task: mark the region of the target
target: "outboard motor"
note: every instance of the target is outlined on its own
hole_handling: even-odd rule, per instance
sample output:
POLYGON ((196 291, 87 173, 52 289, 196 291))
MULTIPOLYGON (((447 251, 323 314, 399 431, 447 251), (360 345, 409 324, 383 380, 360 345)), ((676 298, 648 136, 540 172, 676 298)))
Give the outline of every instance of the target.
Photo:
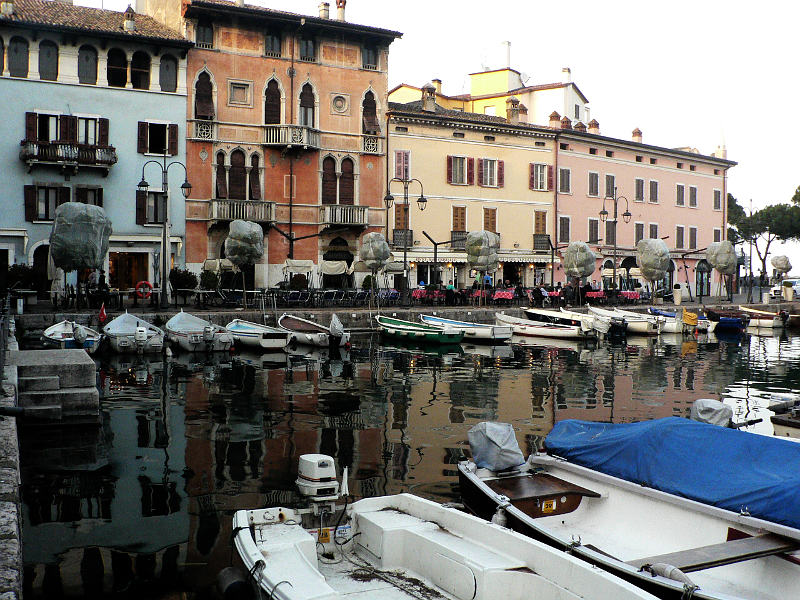
POLYGON ((147 328, 140 326, 136 328, 134 334, 134 339, 138 353, 142 353, 145 345, 147 341, 147 328))
POLYGON ((214 339, 214 331, 213 327, 209 326, 205 326, 203 330, 203 340, 206 345, 207 350, 213 349, 214 339))
POLYGON ((88 338, 88 334, 84 328, 76 323, 73 323, 73 338, 76 343, 82 346, 87 339, 88 338))
POLYGON ((347 485, 347 467, 343 473, 343 482, 340 490, 340 484, 336 477, 335 463, 332 457, 322 454, 306 454, 300 456, 298 464, 298 477, 295 483, 298 487, 300 493, 310 501, 311 513, 315 515, 330 514, 335 514, 337 510, 336 502, 342 497, 348 496, 349 492, 347 485))

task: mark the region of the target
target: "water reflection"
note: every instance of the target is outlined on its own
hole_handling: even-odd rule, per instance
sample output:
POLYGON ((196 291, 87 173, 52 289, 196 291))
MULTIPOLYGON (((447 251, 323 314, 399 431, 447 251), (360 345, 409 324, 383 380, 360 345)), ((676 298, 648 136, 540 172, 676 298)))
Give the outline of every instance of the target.
POLYGON ((299 502, 294 483, 298 455, 315 451, 335 456, 340 468, 349 467, 351 492, 360 497, 411 491, 440 501, 458 498, 455 464, 465 455, 468 428, 485 419, 514 422, 524 452, 535 450, 557 420, 569 418, 619 422, 688 415, 692 401, 701 397, 721 398, 733 406, 737 420, 764 419, 749 429, 771 435, 768 405, 774 395, 793 391, 800 380, 800 338, 748 335, 730 338, 670 336, 615 345, 526 339, 523 344, 494 347, 467 344, 447 347, 383 346, 373 337, 354 340, 353 350, 204 356, 183 354, 169 360, 137 357, 109 357, 99 360, 97 385, 101 392, 102 422, 61 426, 24 426, 21 432, 23 467, 24 554, 27 598, 123 596, 168 596, 182 591, 206 596, 217 571, 231 563, 230 517, 236 509, 299 502))

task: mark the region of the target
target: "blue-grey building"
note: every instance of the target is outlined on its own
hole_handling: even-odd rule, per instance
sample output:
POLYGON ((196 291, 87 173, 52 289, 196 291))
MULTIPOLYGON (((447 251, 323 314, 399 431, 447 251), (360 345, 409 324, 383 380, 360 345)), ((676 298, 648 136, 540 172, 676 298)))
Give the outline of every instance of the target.
POLYGON ((37 270, 37 286, 41 292, 49 289, 48 272, 49 238, 56 206, 68 201, 102 205, 113 226, 105 269, 111 286, 126 290, 142 279, 158 284, 164 213, 169 205, 171 265, 182 266, 185 262, 185 209, 180 187, 186 177, 183 167, 177 164, 169 169, 169 202, 163 189, 160 165, 185 161, 186 85, 186 53, 191 44, 178 33, 129 8, 125 13, 75 6, 68 0, 1 0, 0 5, 0 97, 3 103, 0 124, 0 147, 2 202, 0 213, 0 263, 27 263, 37 270), (160 163, 147 165, 144 177, 151 185, 146 193, 136 190, 147 160, 160 163))

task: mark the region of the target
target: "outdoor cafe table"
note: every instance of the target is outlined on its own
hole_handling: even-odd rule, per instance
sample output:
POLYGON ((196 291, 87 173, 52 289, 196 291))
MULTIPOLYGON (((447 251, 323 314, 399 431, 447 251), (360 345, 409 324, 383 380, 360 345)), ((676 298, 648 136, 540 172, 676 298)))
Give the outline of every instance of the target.
POLYGON ((492 296, 492 300, 495 301, 502 300, 511 302, 514 298, 514 294, 513 290, 495 290, 492 296))
POLYGON ((640 300, 640 293, 636 291, 625 290, 620 291, 620 296, 628 300, 640 300))
POLYGON ((602 291, 589 291, 585 293, 585 297, 588 299, 599 299, 604 298, 606 297, 605 292, 601 290, 602 291))

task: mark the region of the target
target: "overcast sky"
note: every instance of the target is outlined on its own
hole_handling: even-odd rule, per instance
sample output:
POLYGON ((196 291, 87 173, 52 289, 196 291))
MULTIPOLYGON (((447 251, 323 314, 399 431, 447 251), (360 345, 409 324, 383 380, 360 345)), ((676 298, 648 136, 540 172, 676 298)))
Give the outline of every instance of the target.
MULTIPOLYGON (((599 121, 602 134, 629 140, 635 126, 643 130, 643 142, 666 147, 691 146, 708 155, 724 142, 730 159, 740 163, 729 171, 729 190, 747 211, 751 198, 754 208, 789 200, 800 183, 796 148, 798 125, 792 106, 799 84, 795 70, 800 2, 765 0, 761 2, 695 0, 662 2, 597 0, 544 2, 533 0, 403 0, 348 0, 346 11, 347 21, 401 31, 404 36, 390 47, 390 87, 403 82, 418 86, 436 77, 442 79, 445 94, 469 92, 467 73, 505 66, 504 40, 511 41, 511 67, 528 75, 528 85, 560 81, 562 67, 571 67, 573 80, 590 101, 591 116, 599 121)), ((247 3, 304 14, 318 15, 318 0, 247 0, 247 3)), ((128 0, 103 0, 104 7, 124 11, 128 0)), ((789 251, 796 272, 800 272, 800 247, 789 251)), ((75 0, 80 4, 99 7, 102 0, 75 0)), ((335 12, 335 0, 330 0, 332 16, 335 12)))

